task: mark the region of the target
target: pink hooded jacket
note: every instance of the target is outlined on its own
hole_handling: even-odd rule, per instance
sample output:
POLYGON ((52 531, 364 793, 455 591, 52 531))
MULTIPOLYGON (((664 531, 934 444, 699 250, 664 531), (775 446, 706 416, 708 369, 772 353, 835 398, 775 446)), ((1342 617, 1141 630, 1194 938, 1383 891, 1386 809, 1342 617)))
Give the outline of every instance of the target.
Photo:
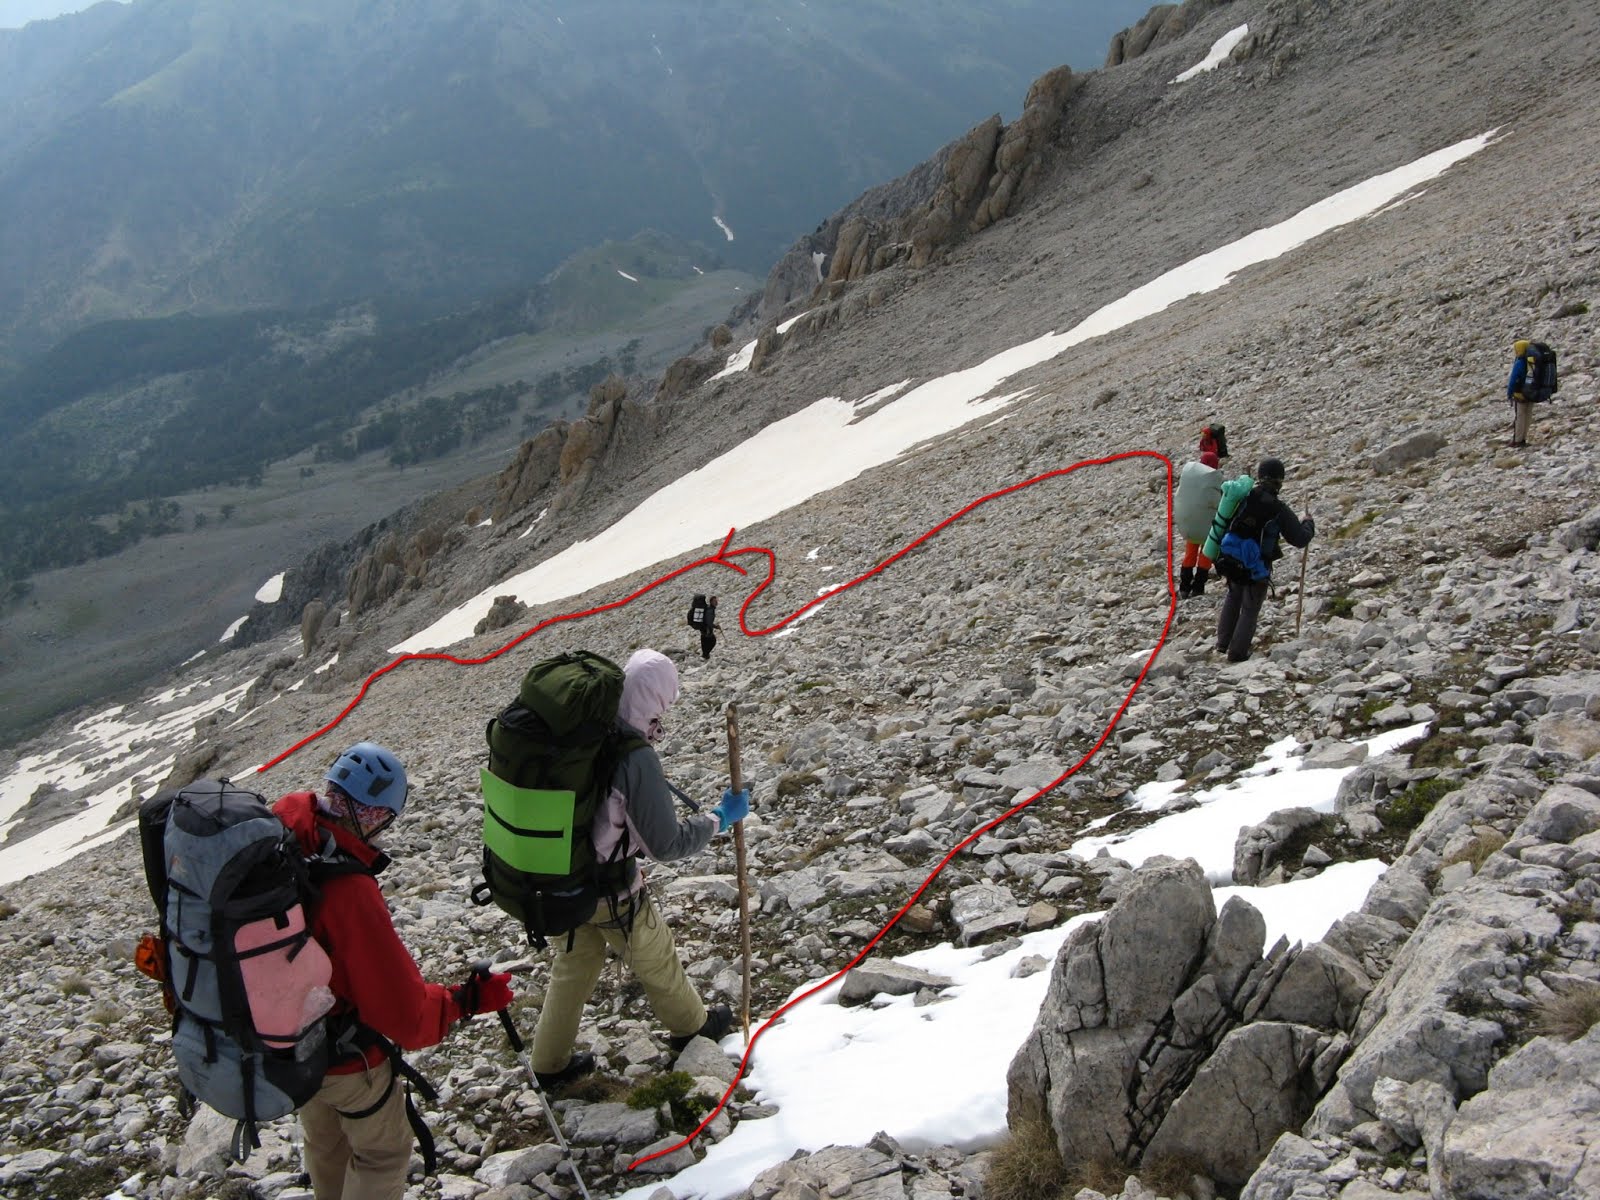
MULTIPOLYGON (((658 861, 675 861, 701 851, 718 830, 718 820, 708 813, 698 813, 679 820, 656 749, 646 745, 625 755, 615 770, 610 791, 591 828, 597 857, 603 862, 618 852, 619 844, 625 857, 636 858, 641 854, 658 861)), ((639 649, 624 666, 625 682, 619 705, 619 722, 625 731, 647 738, 652 722, 661 717, 680 695, 677 668, 669 658, 651 649, 639 649)), ((627 892, 633 893, 643 888, 643 873, 634 869, 627 892)))

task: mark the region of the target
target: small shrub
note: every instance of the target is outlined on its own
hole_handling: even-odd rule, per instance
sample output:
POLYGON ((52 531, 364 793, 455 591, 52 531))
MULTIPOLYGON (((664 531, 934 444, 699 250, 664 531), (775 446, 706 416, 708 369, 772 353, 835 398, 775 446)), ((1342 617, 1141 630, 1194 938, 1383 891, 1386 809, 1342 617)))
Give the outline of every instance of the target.
POLYGON ((1564 303, 1553 315, 1553 319, 1564 319, 1589 314, 1590 307, 1586 302, 1578 301, 1564 303))
POLYGON ((1440 798, 1462 786, 1460 782, 1435 778, 1414 783, 1404 791, 1379 805, 1377 815, 1391 833, 1408 833, 1417 828, 1432 810, 1440 798))
POLYGON ((1062 1195, 1067 1184, 1067 1172, 1057 1150, 1052 1132, 1043 1121, 1025 1120, 994 1151, 984 1183, 983 1193, 987 1200, 1044 1200, 1062 1195))
POLYGON ((1473 747, 1481 744, 1461 730, 1438 730, 1422 742, 1411 755, 1412 766, 1418 768, 1437 768, 1455 766, 1457 762, 1456 750, 1473 747))
POLYGON ((7 901, 0 901, 0 920, 8 919, 17 914, 20 910, 17 906, 7 901))
POLYGON ((996 716, 1007 715, 1010 710, 1009 705, 998 704, 973 708, 968 712, 966 720, 977 723, 990 720, 996 716))
POLYGON ((832 680, 807 680, 801 682, 798 686, 797 691, 803 693, 818 688, 831 686, 832 680))
POLYGON ((627 1083, 615 1077, 599 1073, 595 1073, 583 1077, 567 1085, 561 1092, 563 1098, 589 1103, 604 1103, 624 1101, 630 1097, 633 1091, 627 1083))
POLYGON ((1481 870, 1488 858, 1505 845, 1507 838, 1497 831, 1492 830, 1478 835, 1464 848, 1446 858, 1442 865, 1447 866, 1460 862, 1470 862, 1475 873, 1481 870))
POLYGON ((90 986, 83 976, 74 972, 61 977, 59 984, 62 995, 73 996, 89 995, 90 991, 90 986))
POLYGON ((1563 929, 1569 931, 1578 924, 1584 922, 1600 922, 1600 915, 1597 911, 1594 902, 1586 899, 1578 899, 1560 907, 1559 914, 1563 929))
POLYGON ((1533 1018, 1533 1026, 1539 1033, 1571 1042, 1584 1035, 1596 1022, 1600 1022, 1600 984, 1583 983, 1570 986, 1545 999, 1536 1007, 1533 1018))
POLYGON ((681 1134, 687 1134, 694 1129, 711 1106, 704 1097, 691 1094, 695 1086, 694 1078, 686 1072, 675 1071, 657 1077, 635 1088, 629 1095, 626 1102, 632 1109, 654 1109, 666 1104, 670 1111, 673 1128, 681 1134))
POLYGON ((820 778, 813 772, 803 772, 799 773, 787 772, 779 777, 776 786, 776 794, 778 798, 786 798, 799 794, 807 788, 820 784, 820 778))
POLYGON ((823 836, 801 855, 802 861, 808 864, 830 851, 836 849, 845 844, 849 834, 842 831, 823 836))
POLYGON ((1354 536, 1362 531, 1374 522, 1379 514, 1376 510, 1371 510, 1349 522, 1334 532, 1333 537, 1337 540, 1342 540, 1354 536))
POLYGON ((118 1004, 103 1000, 96 1003, 85 1016, 88 1022, 101 1025, 109 1025, 115 1023, 125 1015, 123 1010, 118 1004))
POLYGON ((1162 1157, 1142 1167, 1139 1173, 1140 1181, 1149 1189, 1161 1196, 1173 1196, 1186 1192, 1191 1181, 1197 1176, 1206 1176, 1206 1171, 1198 1159, 1185 1155, 1162 1157))
POLYGON ((1332 616, 1340 618, 1348 618, 1352 616, 1356 601, 1353 597, 1343 594, 1332 596, 1329 602, 1329 611, 1332 616))
POLYGON ((1065 1197, 1074 1197, 1085 1187, 1112 1197, 1120 1194, 1129 1172, 1125 1167, 1109 1158, 1099 1158, 1075 1163, 1069 1174, 1065 1197))

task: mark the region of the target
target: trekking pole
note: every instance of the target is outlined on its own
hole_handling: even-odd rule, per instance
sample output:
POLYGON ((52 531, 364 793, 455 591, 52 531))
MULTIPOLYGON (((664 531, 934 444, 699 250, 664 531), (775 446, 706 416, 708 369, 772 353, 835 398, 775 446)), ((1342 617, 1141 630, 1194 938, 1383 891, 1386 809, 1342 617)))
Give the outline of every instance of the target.
MULTIPOLYGON (((741 1020, 746 1047, 750 1041, 751 959, 746 860, 742 821, 735 822, 733 828, 735 845, 742 967, 741 1020)), ((738 792, 743 790, 736 710, 736 706, 730 702, 727 709, 727 733, 729 764, 732 790, 738 792)))
MULTIPOLYGON (((531 1057, 507 1010, 501 1009, 497 1014, 514 1054, 520 1057, 532 1085, 539 1098, 551 1130, 570 1170, 585 1200, 593 1200, 578 1169, 570 1147, 564 1137, 550 1101, 531 1064, 531 1057)), ((474 977, 485 978, 489 975, 489 961, 479 961, 472 965, 471 972, 474 977)))
MULTIPOLYGON (((1303 605, 1305 590, 1305 583, 1309 553, 1309 542, 1302 549, 1302 561, 1300 570, 1297 600, 1296 623, 1296 638, 1300 636, 1303 612, 1303 605)), ((1311 515, 1308 507, 1306 517, 1310 519, 1311 515)))

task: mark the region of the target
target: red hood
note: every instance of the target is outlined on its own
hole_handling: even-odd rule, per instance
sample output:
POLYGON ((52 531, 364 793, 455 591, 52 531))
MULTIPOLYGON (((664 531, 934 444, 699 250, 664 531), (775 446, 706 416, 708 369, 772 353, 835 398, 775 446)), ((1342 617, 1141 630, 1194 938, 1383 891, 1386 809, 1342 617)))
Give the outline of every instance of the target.
POLYGON ((383 852, 336 823, 318 809, 316 793, 307 791, 286 794, 273 805, 273 811, 295 835, 304 854, 309 857, 318 854, 324 846, 328 835, 332 835, 338 848, 375 873, 387 865, 388 859, 383 852))

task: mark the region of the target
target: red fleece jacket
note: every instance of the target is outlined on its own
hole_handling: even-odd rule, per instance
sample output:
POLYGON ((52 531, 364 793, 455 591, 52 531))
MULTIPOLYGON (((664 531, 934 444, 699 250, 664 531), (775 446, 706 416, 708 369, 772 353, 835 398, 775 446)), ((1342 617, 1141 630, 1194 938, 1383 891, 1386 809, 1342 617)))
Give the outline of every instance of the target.
MULTIPOLYGON (((447 987, 425 981, 414 958, 398 936, 376 880, 370 874, 346 874, 324 882, 321 901, 312 919, 312 932, 332 960, 331 989, 340 1002, 335 1012, 354 1010, 360 1022, 409 1051, 438 1044, 461 1014, 447 987)), ((318 811, 314 792, 297 792, 285 795, 272 806, 309 856, 318 853, 330 832, 340 849, 370 867, 383 858, 379 851, 318 811)), ((333 1073, 360 1069, 360 1062, 351 1062, 333 1073)), ((381 1052, 367 1056, 371 1062, 381 1061, 381 1052)))

